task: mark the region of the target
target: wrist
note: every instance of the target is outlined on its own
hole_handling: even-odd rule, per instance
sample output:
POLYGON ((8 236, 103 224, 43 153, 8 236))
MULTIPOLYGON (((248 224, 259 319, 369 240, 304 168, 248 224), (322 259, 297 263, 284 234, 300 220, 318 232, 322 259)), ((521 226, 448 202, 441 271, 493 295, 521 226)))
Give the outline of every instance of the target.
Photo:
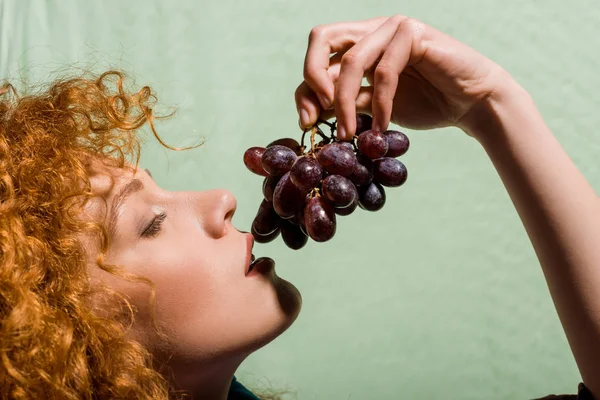
POLYGON ((469 135, 473 137, 482 144, 499 138, 507 124, 509 118, 526 118, 528 114, 532 115, 538 111, 530 94, 517 82, 506 71, 502 71, 497 78, 498 84, 494 90, 487 96, 475 104, 469 112, 456 125, 469 135))

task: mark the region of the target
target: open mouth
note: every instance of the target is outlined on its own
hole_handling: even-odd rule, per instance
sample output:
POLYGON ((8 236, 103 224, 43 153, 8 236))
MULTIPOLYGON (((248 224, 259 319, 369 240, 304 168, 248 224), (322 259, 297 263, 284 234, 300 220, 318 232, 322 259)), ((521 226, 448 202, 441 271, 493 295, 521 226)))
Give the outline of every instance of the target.
POLYGON ((250 273, 254 267, 255 266, 256 256, 253 254, 251 254, 251 261, 249 266, 248 273, 250 273))
POLYGON ((246 276, 255 275, 257 274, 262 275, 267 275, 274 269, 275 263, 272 258, 266 257, 261 257, 257 258, 252 254, 252 260, 249 266, 246 276))
POLYGON ((261 275, 267 275, 274 269, 275 263, 271 258, 267 257, 261 257, 257 258, 252 252, 254 240, 252 235, 248 234, 246 238, 247 244, 246 262, 248 262, 246 270, 246 276, 252 275, 253 276, 258 274, 261 275))

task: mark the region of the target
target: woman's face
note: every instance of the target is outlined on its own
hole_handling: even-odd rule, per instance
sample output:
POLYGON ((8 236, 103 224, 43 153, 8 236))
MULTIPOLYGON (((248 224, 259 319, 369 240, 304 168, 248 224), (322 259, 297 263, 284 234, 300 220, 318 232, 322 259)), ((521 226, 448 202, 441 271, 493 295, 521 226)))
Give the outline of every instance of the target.
POLYGON ((93 191, 107 200, 106 209, 101 199, 94 199, 87 210, 95 219, 106 215, 106 226, 110 229, 111 211, 115 215, 114 235, 104 263, 122 265, 129 272, 147 277, 156 284, 156 321, 169 338, 165 340, 154 334, 149 303, 149 287, 144 284, 127 282, 96 267, 94 248, 90 253, 90 276, 125 292, 136 310, 132 335, 158 357, 171 357, 171 361, 194 364, 201 362, 214 367, 220 363, 239 362, 253 351, 265 345, 286 330, 296 318, 301 308, 301 296, 292 284, 278 277, 267 262, 247 277, 247 272, 253 241, 251 235, 237 230, 231 220, 236 208, 236 201, 232 194, 223 190, 196 192, 170 192, 161 189, 146 170, 139 169, 135 172, 93 164, 90 177, 93 191), (124 192, 127 196, 118 198, 124 192))

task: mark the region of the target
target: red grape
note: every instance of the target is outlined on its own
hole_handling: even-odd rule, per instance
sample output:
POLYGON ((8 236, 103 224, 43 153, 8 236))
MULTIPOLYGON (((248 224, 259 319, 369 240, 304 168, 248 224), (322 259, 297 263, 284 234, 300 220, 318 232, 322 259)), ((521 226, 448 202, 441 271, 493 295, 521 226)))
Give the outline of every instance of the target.
POLYGON ((278 237, 280 233, 280 228, 279 228, 272 233, 268 235, 260 235, 253 229, 251 229, 251 232, 254 238, 255 242, 260 243, 268 243, 272 241, 278 237))
POLYGON ((298 225, 302 232, 308 237, 308 235, 306 227, 304 223, 303 221, 303 223, 298 225))
POLYGON ((323 171, 317 159, 311 156, 302 156, 297 159, 290 171, 290 177, 292 182, 299 188, 307 192, 316 187, 322 179, 323 171))
POLYGON ((254 173, 258 175, 265 176, 269 176, 268 172, 264 170, 261 159, 264 152, 265 152, 265 148, 261 147, 251 147, 245 151, 243 159, 244 163, 249 170, 254 173))
POLYGON ((286 220, 282 222, 281 231, 281 235, 284 242, 288 247, 294 250, 298 250, 302 248, 306 244, 308 240, 308 236, 304 233, 300 227, 292 224, 286 220))
POLYGON ((300 156, 302 153, 299 143, 294 139, 292 138, 282 138, 274 141, 270 143, 267 147, 271 147, 275 145, 281 145, 285 147, 287 147, 294 151, 296 155, 300 156))
POLYGON ((297 157, 293 150, 281 145, 273 145, 265 150, 262 156, 262 166, 270 175, 281 176, 290 170, 297 157))
POLYGON ((339 143, 335 142, 324 146, 317 154, 317 158, 322 167, 329 173, 344 176, 349 176, 354 170, 357 161, 354 152, 350 150, 346 147, 339 143))
POLYGON ((285 221, 288 221, 293 224, 299 226, 305 234, 306 235, 307 235, 305 226, 304 213, 304 204, 303 204, 295 215, 291 218, 285 221))
POLYGON ((355 168, 349 178, 357 187, 362 187, 370 184, 373 179, 373 170, 372 161, 368 157, 359 154, 357 157, 357 163, 355 168))
POLYGON ((288 219, 292 217, 299 212, 299 210, 304 204, 306 193, 301 190, 295 185, 291 181, 289 172, 286 172, 277 184, 273 194, 273 206, 276 212, 281 218, 288 219))
POLYGON ((359 196, 359 206, 363 209, 370 211, 377 211, 381 209, 384 205, 386 200, 385 190, 380 184, 376 182, 372 182, 370 185, 360 191, 359 196))
POLYGON ((273 204, 267 201, 268 200, 263 200, 260 205, 257 214, 254 219, 252 224, 252 228, 257 234, 265 236, 270 234, 279 228, 281 222, 281 218, 277 215, 273 208, 273 204))
POLYGON ((336 142, 338 143, 342 146, 346 148, 352 152, 356 151, 352 143, 351 142, 347 142, 343 141, 345 142, 336 142))
POLYGON ((272 176, 264 179, 262 189, 263 195, 266 200, 272 202, 273 200, 273 193, 276 186, 279 181, 280 177, 276 176, 272 176))
POLYGON ((244 162, 247 168, 254 173, 265 177, 262 185, 263 199, 250 229, 257 243, 268 243, 281 235, 286 246, 296 250, 304 248, 309 238, 317 242, 325 242, 334 237, 337 229, 336 216, 346 216, 352 214, 359 207, 368 211, 379 211, 386 203, 386 187, 395 187, 403 185, 407 179, 406 166, 396 158, 406 153, 410 145, 408 137, 400 131, 388 130, 384 132, 374 131, 371 115, 356 113, 356 134, 350 141, 340 141, 335 137, 336 122, 319 121, 331 128, 331 137, 325 135, 317 125, 303 132, 301 145, 294 138, 283 138, 272 141, 267 147, 250 147, 244 154, 244 162), (306 134, 310 131, 310 147, 305 147, 306 134))
POLYGON ((357 136, 368 130, 371 130, 372 126, 372 118, 370 115, 366 114, 357 113, 356 116, 356 131, 355 133, 357 136))
POLYGON ((306 202, 305 211, 305 225, 307 232, 312 239, 318 242, 322 242, 330 240, 335 235, 336 227, 336 220, 334 211, 332 205, 319 196, 315 196, 306 202))
POLYGON ((408 151, 410 143, 408 137, 404 133, 397 131, 392 130, 388 130, 383 133, 387 140, 389 149, 385 156, 390 157, 398 157, 404 154, 408 151))
POLYGON ((393 187, 401 186, 407 180, 407 170, 403 163, 395 158, 385 157, 375 160, 374 161, 374 177, 378 182, 384 186, 393 187))
POLYGON ((384 157, 388 150, 388 144, 386 138, 382 133, 375 131, 370 130, 365 132, 358 137, 357 144, 359 152, 365 155, 371 159, 375 159, 379 158, 384 157))
POLYGON ((354 184, 348 179, 339 175, 330 175, 322 181, 322 192, 324 197, 335 207, 345 207, 351 204, 358 196, 357 190, 354 184))
POLYGON ((357 195, 351 203, 347 206, 342 208, 343 207, 334 207, 334 212, 338 215, 342 216, 346 216, 352 214, 356 209, 358 205, 358 200, 359 196, 357 195))

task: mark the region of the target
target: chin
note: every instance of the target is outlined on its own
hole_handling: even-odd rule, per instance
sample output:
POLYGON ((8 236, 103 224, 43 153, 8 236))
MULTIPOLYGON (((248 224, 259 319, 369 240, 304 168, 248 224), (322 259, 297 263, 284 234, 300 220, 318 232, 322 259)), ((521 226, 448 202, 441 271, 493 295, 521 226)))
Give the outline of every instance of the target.
POLYGON ((271 321, 264 324, 270 328, 263 330, 260 338, 254 346, 254 351, 262 347, 269 343, 287 330, 292 325, 299 315, 302 305, 302 298, 300 293, 294 285, 283 279, 276 277, 273 283, 275 297, 270 311, 268 311, 269 317, 266 317, 271 321))
POLYGON ((300 292, 293 284, 286 280, 278 277, 275 284, 278 302, 284 315, 289 321, 288 327, 295 321, 302 307, 302 298, 300 292))

